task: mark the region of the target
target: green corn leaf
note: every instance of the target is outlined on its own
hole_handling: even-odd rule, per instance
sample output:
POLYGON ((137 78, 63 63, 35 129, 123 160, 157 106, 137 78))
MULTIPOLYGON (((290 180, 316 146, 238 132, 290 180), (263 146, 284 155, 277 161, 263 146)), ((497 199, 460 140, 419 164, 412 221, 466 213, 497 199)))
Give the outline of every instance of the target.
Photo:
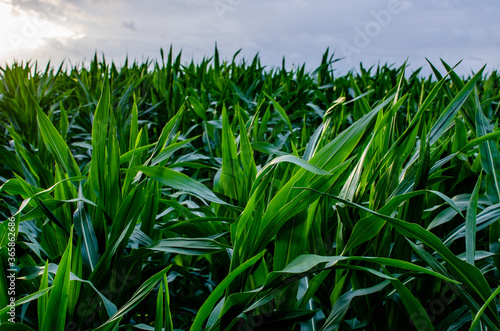
MULTIPOLYGON (((485 301, 491 294, 490 288, 483 274, 475 267, 457 258, 442 242, 442 241, 433 234, 416 224, 410 223, 381 214, 373 211, 367 208, 335 196, 315 191, 315 192, 326 195, 338 201, 350 206, 355 207, 382 218, 393 226, 403 235, 420 240, 440 254, 444 260, 448 262, 451 274, 464 284, 471 291, 485 301)), ((495 309, 490 307, 490 317, 496 325, 500 323, 495 309)))
POLYGON ((227 204, 220 199, 210 190, 207 187, 200 183, 183 174, 170 169, 157 166, 148 167, 146 166, 139 166, 129 169, 129 171, 140 171, 146 175, 162 184, 194 195, 206 200, 222 204, 227 204))
POLYGON ((154 166, 168 160, 175 152, 199 137, 200 136, 196 136, 174 144, 172 144, 164 148, 151 162, 151 166, 154 166))
POLYGON ((455 97, 451 102, 443 111, 441 116, 438 120, 433 126, 431 130, 428 135, 429 145, 433 145, 442 135, 445 131, 449 129, 450 125, 453 121, 456 114, 465 102, 475 87, 476 83, 481 77, 484 67, 462 88, 462 89, 455 97))
MULTIPOLYGON (((99 259, 99 251, 98 244, 93 225, 91 220, 85 208, 83 201, 77 201, 77 208, 74 213, 73 218, 73 222, 76 231, 79 237, 82 238, 83 252, 82 256, 86 265, 93 271, 99 259)), ((82 188, 80 184, 78 195, 80 199, 84 199, 83 198, 82 188)))
POLYGON ((398 279, 393 279, 395 280, 390 280, 392 284, 395 288, 399 295, 417 330, 434 330, 432 323, 427 313, 420 303, 406 286, 398 279))
POLYGON ((198 99, 192 96, 189 96, 188 99, 191 104, 191 105, 197 116, 199 116, 204 122, 208 121, 205 108, 203 106, 198 99))
POLYGON ((218 242, 213 239, 203 238, 172 238, 170 239, 163 239, 155 243, 148 247, 149 250, 155 251, 159 251, 169 253, 174 253, 186 255, 198 255, 211 254, 223 251, 231 247, 218 242))
POLYGON ((46 311, 44 313, 42 329, 47 330, 57 330, 64 331, 65 326, 70 290, 70 281, 71 263, 73 240, 73 226, 71 229, 67 247, 59 264, 58 272, 55 276, 52 289, 49 295, 46 311))
POLYGON ((127 302, 127 303, 120 308, 113 316, 100 326, 94 330, 98 331, 108 331, 114 330, 121 318, 139 304, 152 290, 162 279, 171 267, 172 266, 168 266, 161 271, 157 273, 151 277, 140 286, 127 302))
POLYGON ((363 296, 371 294, 378 292, 382 290, 390 284, 389 279, 371 287, 347 292, 342 295, 335 303, 330 313, 320 331, 331 331, 338 330, 340 327, 341 322, 342 322, 347 311, 351 304, 352 300, 359 296, 363 296))
MULTIPOLYGON (((479 146, 481 157, 481 164, 487 175, 486 180, 486 192, 492 203, 496 203, 500 202, 500 153, 497 144, 493 141, 489 140, 481 143, 479 146)), ((476 107, 475 122, 478 138, 483 137, 493 132, 493 128, 484 116, 480 101, 479 100, 477 89, 475 89, 475 98, 474 98, 476 107)))
POLYGON ((494 298, 500 294, 500 287, 498 287, 491 295, 480 309, 476 315, 475 315, 472 323, 469 329, 469 331, 474 331, 479 325, 480 319, 490 304, 494 299, 494 298))
POLYGON ((252 266, 258 262, 264 255, 265 251, 262 252, 251 258, 246 261, 240 265, 234 270, 229 273, 215 289, 199 310, 193 323, 190 330, 200 330, 202 326, 205 321, 209 316, 216 303, 223 294, 223 293, 233 280, 248 268, 252 266))
POLYGON ((79 168, 72 154, 63 138, 42 110, 37 109, 37 119, 41 135, 46 146, 55 159, 65 170, 67 172, 69 177, 77 177, 81 175, 79 168))
POLYGON ((167 331, 172 331, 174 330, 173 325, 172 316, 170 308, 170 299, 169 288, 167 279, 166 275, 164 275, 163 282, 164 285, 165 283, 165 292, 164 313, 164 330, 167 331))
MULTIPOLYGON (((43 289, 30 294, 28 296, 21 298, 23 299, 16 300, 15 304, 15 308, 26 303, 36 300, 41 297, 45 295, 53 289, 53 286, 49 286, 51 287, 45 288, 43 289)), ((2 317, 10 310, 10 306, 8 306, 1 309, 0 310, 0 317, 2 317)))
POLYGON ((110 111, 110 90, 109 83, 106 79, 104 83, 104 87, 98 104, 94 114, 92 126, 92 155, 90 172, 89 176, 89 180, 92 185, 94 193, 98 196, 104 194, 106 185, 105 179, 107 166, 106 165, 106 141, 108 136, 110 111))
POLYGON ((476 231, 477 227, 476 220, 476 212, 478 200, 479 188, 481 184, 481 175, 479 178, 475 186, 469 202, 469 205, 467 209, 466 220, 466 232, 465 237, 466 251, 466 261, 471 264, 474 265, 476 249, 476 231))
MULTIPOLYGON (((367 216, 369 217, 364 218, 357 222, 346 246, 344 250, 346 252, 363 243, 375 237, 380 231, 385 224, 384 220, 373 215, 367 216)), ((395 196, 384 205, 378 212, 385 215, 390 214, 395 210, 403 203, 411 198, 429 193, 435 194, 447 202, 455 212, 463 217, 460 208, 453 201, 445 195, 436 191, 422 190, 395 196)))
MULTIPOLYGON (((38 316, 39 317, 38 324, 40 330, 43 327, 44 313, 47 309, 48 300, 49 296, 48 293, 44 295, 39 297, 37 301, 37 304, 38 316)), ((49 287, 48 284, 48 267, 49 263, 47 259, 41 281, 40 282, 40 286, 39 291, 41 291, 49 287)))
POLYGON ((154 331, 162 331, 164 322, 164 315, 163 317, 164 310, 163 289, 163 284, 164 283, 160 282, 156 304, 155 324, 154 331))
POLYGON ((234 135, 230 126, 226 109, 223 107, 222 116, 222 164, 220 181, 219 185, 222 192, 233 199, 239 200, 241 195, 244 179, 244 175, 241 168, 237 154, 237 149, 234 135))

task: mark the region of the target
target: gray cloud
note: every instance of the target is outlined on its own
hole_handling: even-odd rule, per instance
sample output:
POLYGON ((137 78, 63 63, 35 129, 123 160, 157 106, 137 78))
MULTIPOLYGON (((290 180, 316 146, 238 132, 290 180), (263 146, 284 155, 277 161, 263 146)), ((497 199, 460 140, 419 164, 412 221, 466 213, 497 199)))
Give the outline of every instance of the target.
POLYGON ((133 31, 137 31, 137 27, 136 29, 134 21, 127 21, 125 22, 126 21, 122 22, 122 26, 128 29, 133 31))
POLYGON ((37 0, 13 0, 9 1, 2 1, 12 5, 12 13, 15 15, 21 12, 26 12, 37 18, 39 18, 51 21, 59 21, 64 15, 64 10, 66 7, 66 2, 62 1, 54 0, 47 0, 43 1, 37 0))

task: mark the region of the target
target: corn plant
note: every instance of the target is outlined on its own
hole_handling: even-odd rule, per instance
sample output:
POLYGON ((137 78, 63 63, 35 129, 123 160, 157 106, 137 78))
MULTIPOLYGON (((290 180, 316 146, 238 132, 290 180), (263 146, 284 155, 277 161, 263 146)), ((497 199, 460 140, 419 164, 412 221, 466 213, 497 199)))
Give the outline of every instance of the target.
POLYGON ((0 329, 15 330, 265 330, 273 327, 282 330, 453 330, 500 329, 498 308, 500 215, 499 88, 498 73, 481 70, 470 77, 459 77, 444 60, 441 71, 429 62, 434 75, 422 78, 419 71, 407 74, 406 67, 379 66, 335 76, 335 58, 327 49, 317 70, 306 72, 305 64, 294 69, 264 67, 258 58, 238 60, 238 51, 231 60, 221 59, 217 50, 199 63, 185 62, 171 50, 158 61, 126 63, 120 68, 95 56, 90 66, 39 69, 35 63, 15 63, 0 69, 0 181, 0 213, 5 222, 0 223, 0 329), (16 270, 15 293, 11 294, 7 269, 16 270), (9 253, 15 250, 15 263, 10 265, 9 253), (14 299, 14 314, 8 304, 14 299), (13 232, 15 245, 8 244, 13 232))

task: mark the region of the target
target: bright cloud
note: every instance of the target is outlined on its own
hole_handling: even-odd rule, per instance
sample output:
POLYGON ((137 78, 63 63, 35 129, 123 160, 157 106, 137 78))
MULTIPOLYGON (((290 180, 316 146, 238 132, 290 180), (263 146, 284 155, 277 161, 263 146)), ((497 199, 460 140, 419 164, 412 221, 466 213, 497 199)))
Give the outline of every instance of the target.
POLYGON ((39 49, 45 46, 49 40, 62 40, 76 38, 82 38, 83 35, 75 33, 66 26, 61 24, 55 20, 52 20, 50 16, 23 10, 15 7, 10 2, 0 2, 0 30, 3 33, 0 35, 1 55, 6 57, 11 56, 16 57, 17 54, 21 54, 39 49))

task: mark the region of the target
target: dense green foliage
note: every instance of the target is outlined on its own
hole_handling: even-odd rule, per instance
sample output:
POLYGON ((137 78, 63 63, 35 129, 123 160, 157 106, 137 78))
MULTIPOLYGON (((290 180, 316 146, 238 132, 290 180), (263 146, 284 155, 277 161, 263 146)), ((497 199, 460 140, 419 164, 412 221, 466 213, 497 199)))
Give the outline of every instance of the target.
POLYGON ((271 328, 282 330, 435 330, 500 329, 497 301, 500 264, 500 227, 499 78, 496 72, 460 79, 446 63, 429 78, 385 65, 335 77, 335 60, 326 52, 319 68, 309 74, 304 66, 291 70, 263 67, 258 59, 221 61, 216 49, 214 57, 186 65, 170 51, 159 63, 127 63, 120 68, 95 58, 88 68, 53 69, 14 64, 0 69, 0 212, 2 220, 15 220, 16 328, 8 322, 9 284, 9 222, 0 223, 0 308, 0 330, 107 330, 128 329, 157 330, 265 330, 271 328))

